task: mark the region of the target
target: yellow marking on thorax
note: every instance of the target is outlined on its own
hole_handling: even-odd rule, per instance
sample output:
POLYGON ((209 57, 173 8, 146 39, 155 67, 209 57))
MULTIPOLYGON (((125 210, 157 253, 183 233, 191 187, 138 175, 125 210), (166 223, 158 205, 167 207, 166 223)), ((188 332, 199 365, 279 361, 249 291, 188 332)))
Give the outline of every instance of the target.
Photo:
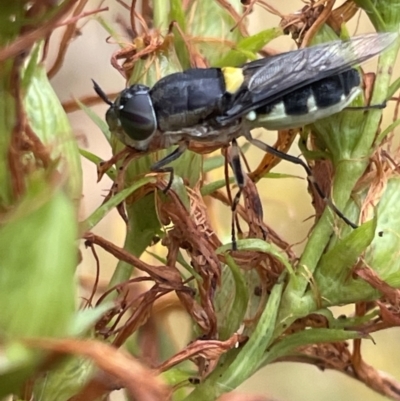
POLYGON ((243 72, 241 68, 229 67, 222 67, 221 70, 223 74, 226 88, 226 91, 232 94, 234 94, 241 86, 244 80, 243 72))

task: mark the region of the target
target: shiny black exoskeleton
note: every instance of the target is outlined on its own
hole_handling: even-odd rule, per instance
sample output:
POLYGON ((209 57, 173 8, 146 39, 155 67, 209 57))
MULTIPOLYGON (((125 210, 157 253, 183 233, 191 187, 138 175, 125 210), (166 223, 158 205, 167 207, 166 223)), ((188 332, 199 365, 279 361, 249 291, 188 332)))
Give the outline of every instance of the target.
MULTIPOLYGON (((346 41, 339 40, 284 53, 247 63, 240 67, 193 69, 167 76, 159 80, 152 88, 137 83, 124 90, 114 102, 110 101, 95 82, 95 91, 110 107, 106 115, 110 129, 123 143, 140 151, 158 147, 165 148, 175 144, 180 146, 152 167, 152 171, 173 171, 167 164, 179 157, 192 142, 204 142, 214 144, 216 148, 228 145, 242 135, 254 145, 265 151, 292 162, 302 165, 310 176, 309 166, 299 159, 281 152, 251 136, 250 130, 257 127, 276 129, 297 127, 311 123, 339 112, 349 105, 362 91, 360 76, 355 66, 379 54, 393 43, 399 36, 395 33, 374 33, 351 38, 346 41)), ((243 184, 243 175, 240 170, 240 163, 232 164, 238 166, 234 172, 240 188, 243 184)), ((339 214, 333 205, 329 205, 339 214)))
MULTIPOLYGON (((359 73, 352 67, 378 54, 392 43, 398 36, 393 33, 363 35, 344 41, 336 41, 284 53, 247 63, 238 68, 229 67, 225 68, 191 69, 164 77, 151 88, 138 84, 133 85, 123 91, 113 104, 95 83, 96 92, 110 105, 106 118, 111 130, 126 144, 139 150, 145 151, 156 131, 172 137, 164 142, 170 144, 177 143, 183 138, 178 135, 183 135, 194 141, 208 139, 208 130, 190 129, 204 124, 209 125, 211 130, 217 131, 233 124, 243 123, 248 130, 257 127, 276 129, 295 127, 311 123, 317 120, 339 112, 351 102, 361 91, 359 73)), ((228 134, 226 140, 231 138, 228 134)))
MULTIPOLYGON (((120 126, 129 137, 119 138, 124 142, 137 149, 144 150, 154 133, 158 130, 162 132, 178 131, 184 128, 201 124, 205 121, 210 121, 224 112, 231 96, 226 90, 224 77, 221 69, 215 68, 207 69, 190 69, 184 72, 172 74, 161 79, 152 88, 139 84, 135 84, 122 91, 114 103, 107 101, 111 106, 107 112, 106 117, 109 126, 112 131, 120 126)), ((100 94, 101 89, 95 84, 96 91, 100 94)))

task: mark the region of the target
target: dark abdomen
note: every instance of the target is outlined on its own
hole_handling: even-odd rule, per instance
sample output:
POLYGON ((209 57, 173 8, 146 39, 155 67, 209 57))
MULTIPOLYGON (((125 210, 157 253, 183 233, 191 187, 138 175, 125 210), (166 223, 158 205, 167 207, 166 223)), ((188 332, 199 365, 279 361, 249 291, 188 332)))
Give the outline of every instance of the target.
POLYGON ((246 117, 251 122, 253 126, 263 126, 270 129, 280 129, 296 127, 311 123, 339 112, 349 104, 361 92, 360 83, 360 77, 357 70, 352 69, 343 73, 317 81, 311 84, 295 90, 270 104, 260 107, 249 113, 246 117))

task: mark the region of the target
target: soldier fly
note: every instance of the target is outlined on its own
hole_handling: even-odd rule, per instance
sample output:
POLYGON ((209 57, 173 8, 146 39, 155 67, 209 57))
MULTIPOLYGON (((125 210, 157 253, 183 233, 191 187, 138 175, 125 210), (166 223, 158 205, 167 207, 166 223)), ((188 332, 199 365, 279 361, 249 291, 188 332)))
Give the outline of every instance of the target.
POLYGON ((308 178, 319 194, 342 219, 352 226, 357 227, 345 217, 322 192, 317 184, 312 181, 312 173, 307 164, 298 158, 279 151, 252 136, 250 132, 253 128, 282 129, 306 125, 339 112, 348 106, 362 91, 360 74, 354 67, 379 54, 393 43, 397 37, 397 33, 374 33, 354 37, 345 41, 339 40, 272 56, 250 62, 238 67, 191 69, 164 77, 151 88, 140 84, 135 84, 123 90, 115 102, 110 101, 98 85, 94 82, 94 90, 110 107, 105 116, 111 131, 126 145, 140 151, 148 152, 179 145, 174 151, 150 167, 153 172, 171 172, 167 190, 173 181, 173 169, 165 165, 180 157, 187 148, 205 154, 232 143, 233 147, 231 165, 240 190, 234 201, 238 201, 244 182, 236 139, 242 135, 254 145, 283 159, 300 165, 306 170, 308 178))

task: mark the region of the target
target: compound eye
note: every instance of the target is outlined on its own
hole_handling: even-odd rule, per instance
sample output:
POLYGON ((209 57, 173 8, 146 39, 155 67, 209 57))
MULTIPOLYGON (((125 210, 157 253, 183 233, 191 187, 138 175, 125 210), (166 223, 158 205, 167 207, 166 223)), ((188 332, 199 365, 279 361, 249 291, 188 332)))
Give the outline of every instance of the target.
POLYGON ((134 140, 140 141, 150 138, 157 128, 157 122, 148 87, 141 85, 134 85, 123 92, 115 105, 118 116, 122 127, 126 134, 134 140))

